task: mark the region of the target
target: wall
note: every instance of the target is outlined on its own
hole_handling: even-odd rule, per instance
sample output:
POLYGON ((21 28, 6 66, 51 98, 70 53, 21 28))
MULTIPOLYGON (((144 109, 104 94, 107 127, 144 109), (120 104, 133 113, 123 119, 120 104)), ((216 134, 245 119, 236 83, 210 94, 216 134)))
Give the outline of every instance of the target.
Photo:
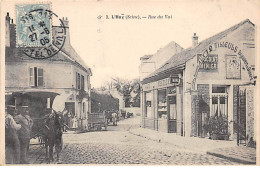
POLYGON ((246 126, 246 132, 248 136, 248 140, 249 139, 252 137, 255 142, 256 139, 254 131, 254 128, 255 124, 254 119, 255 115, 254 110, 254 93, 255 89, 254 91, 254 86, 249 86, 247 87, 246 88, 246 112, 247 114, 246 119, 247 117, 246 123, 247 121, 246 126))
MULTIPOLYGON (((233 92, 234 86, 244 84, 250 82, 250 78, 247 70, 246 69, 246 63, 241 60, 241 79, 226 79, 226 55, 238 55, 239 50, 241 50, 247 60, 249 67, 255 64, 254 59, 255 61, 254 36, 254 28, 250 23, 246 23, 240 27, 236 30, 230 33, 226 36, 216 42, 230 42, 239 47, 238 48, 237 53, 227 48, 222 47, 215 50, 213 50, 211 54, 215 54, 218 55, 218 66, 217 70, 203 71, 199 71, 197 76, 195 88, 196 89, 203 93, 203 89, 204 90, 208 89, 204 87, 200 87, 199 85, 208 84, 206 85, 212 86, 212 84, 216 84, 227 85, 229 93, 228 101, 228 105, 234 105, 228 107, 228 115, 229 117, 231 138, 233 133, 233 124, 232 124, 236 117, 233 117, 233 114, 235 114, 235 110, 233 110, 236 101, 233 97, 234 91, 233 92)), ((184 78, 185 86, 185 92, 188 92, 184 96, 185 104, 184 102, 185 110, 185 131, 187 135, 194 135, 194 132, 189 132, 189 128, 195 132, 193 128, 194 126, 193 122, 189 122, 189 113, 191 117, 193 121, 192 110, 188 108, 190 107, 187 99, 190 99, 189 92, 191 88, 191 84, 198 64, 197 60, 197 56, 196 56, 186 62, 186 66, 184 78)), ((214 45, 214 41, 213 43, 210 45, 214 45)), ((206 49, 201 49, 202 51, 206 49)), ((211 88, 208 90, 211 91, 211 88)))
POLYGON ((159 68, 168 60, 175 54, 178 53, 184 49, 179 45, 173 41, 172 41, 163 48, 158 50, 157 52, 148 59, 142 59, 141 57, 141 63, 139 68, 140 76, 140 80, 142 81, 144 77, 145 77, 154 71, 159 68))
POLYGON ((29 85, 29 68, 32 67, 36 67, 43 68, 44 86, 40 88, 72 88, 72 82, 71 65, 67 63, 61 62, 63 63, 56 63, 58 62, 53 63, 44 61, 40 62, 32 61, 30 62, 6 62, 6 81, 5 79, 6 88, 31 88, 29 85), (64 76, 59 76, 62 74, 64 76))

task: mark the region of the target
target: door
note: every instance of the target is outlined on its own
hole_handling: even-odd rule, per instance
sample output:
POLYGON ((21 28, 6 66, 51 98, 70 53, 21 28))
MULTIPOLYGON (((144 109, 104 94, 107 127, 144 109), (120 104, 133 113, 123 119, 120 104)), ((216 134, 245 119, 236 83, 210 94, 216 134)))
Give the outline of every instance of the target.
POLYGON ((176 95, 172 95, 174 96, 168 96, 168 132, 171 133, 176 133, 177 131, 177 108, 176 99, 176 95))
POLYGON ((67 115, 66 119, 67 118, 66 120, 65 118, 65 122, 68 126, 70 129, 72 126, 72 119, 75 115, 75 102, 65 102, 65 107, 68 112, 67 115))

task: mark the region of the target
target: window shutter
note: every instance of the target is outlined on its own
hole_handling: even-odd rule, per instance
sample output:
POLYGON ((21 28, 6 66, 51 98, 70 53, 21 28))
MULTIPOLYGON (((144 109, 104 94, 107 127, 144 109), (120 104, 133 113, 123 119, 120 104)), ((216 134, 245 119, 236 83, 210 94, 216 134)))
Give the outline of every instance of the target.
POLYGON ((75 88, 77 89, 78 85, 78 73, 76 71, 76 78, 75 78, 76 80, 76 84, 75 88))
POLYGON ((84 77, 85 76, 81 75, 81 89, 85 90, 83 89, 85 89, 84 82, 84 77))
POLYGON ((78 84, 77 89, 80 89, 80 75, 79 72, 77 78, 78 76, 78 84))
POLYGON ((34 69, 33 68, 29 68, 29 84, 30 86, 34 86, 34 69))
POLYGON ((38 68, 38 86, 43 86, 43 69, 42 68, 38 68))

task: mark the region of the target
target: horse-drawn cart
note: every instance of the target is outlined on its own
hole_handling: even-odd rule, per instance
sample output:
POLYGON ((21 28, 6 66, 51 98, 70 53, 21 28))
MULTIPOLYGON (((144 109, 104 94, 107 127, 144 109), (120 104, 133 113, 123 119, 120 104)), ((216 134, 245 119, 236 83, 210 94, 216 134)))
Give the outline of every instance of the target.
POLYGON ((53 146, 55 145, 57 156, 57 160, 59 160, 59 153, 62 148, 62 135, 63 117, 61 113, 59 113, 52 109, 53 102, 55 98, 59 94, 55 92, 35 90, 31 89, 24 91, 12 91, 6 92, 6 105, 15 105, 19 109, 20 106, 28 106, 29 112, 29 116, 33 119, 33 124, 31 134, 31 138, 38 138, 39 144, 46 148, 46 158, 52 160, 53 160, 53 146))
POLYGON ((44 127, 43 120, 44 122, 45 115, 49 114, 51 111, 53 102, 56 96, 59 95, 58 93, 46 91, 34 90, 28 90, 26 91, 15 91, 6 93, 6 105, 14 105, 18 108, 24 105, 28 106, 29 111, 29 115, 32 119, 34 123, 33 122, 31 137, 32 138, 40 137, 43 129, 44 127))
POLYGON ((102 130, 103 127, 105 131, 106 129, 107 131, 107 121, 104 113, 88 113, 88 129, 89 131, 93 129, 98 130, 98 131, 102 130))

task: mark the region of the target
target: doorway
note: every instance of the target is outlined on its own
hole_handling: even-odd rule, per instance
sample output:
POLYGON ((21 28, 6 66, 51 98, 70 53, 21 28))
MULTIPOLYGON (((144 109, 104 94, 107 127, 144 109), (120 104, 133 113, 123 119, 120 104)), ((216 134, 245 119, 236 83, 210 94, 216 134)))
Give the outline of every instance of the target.
POLYGON ((171 133, 176 133, 177 131, 177 108, 176 95, 177 94, 168 96, 168 107, 167 105, 168 109, 168 132, 171 133))

